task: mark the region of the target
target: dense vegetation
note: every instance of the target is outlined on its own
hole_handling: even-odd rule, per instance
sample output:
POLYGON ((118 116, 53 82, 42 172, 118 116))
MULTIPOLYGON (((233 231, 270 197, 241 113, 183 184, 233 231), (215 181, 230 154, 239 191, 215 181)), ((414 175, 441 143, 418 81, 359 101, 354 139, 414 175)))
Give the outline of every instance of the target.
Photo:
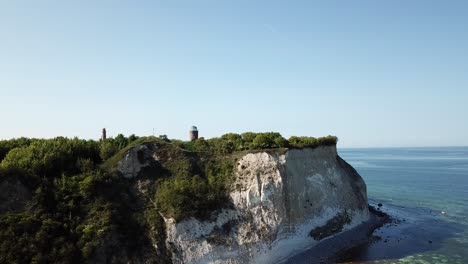
POLYGON ((280 133, 274 132, 259 133, 247 132, 241 134, 229 133, 224 135, 219 138, 214 138, 206 140, 202 138, 192 142, 188 142, 180 145, 185 149, 198 152, 207 152, 221 154, 229 154, 234 152, 251 150, 249 151, 285 148, 314 148, 319 146, 332 145, 336 145, 338 139, 334 136, 321 137, 317 138, 311 137, 301 137, 293 136, 286 140, 280 133))
POLYGON ((27 187, 32 197, 27 206, 14 211, 0 212, 0 263, 79 263, 96 261, 97 250, 112 239, 110 235, 119 234, 118 240, 124 247, 128 256, 134 254, 137 247, 150 243, 142 231, 149 224, 145 218, 146 209, 137 214, 133 214, 135 197, 132 197, 127 183, 115 173, 101 169, 99 164, 137 138, 120 136, 104 141, 69 139, 61 137, 53 139, 20 139, 0 141, 2 160, 0 164, 0 187, 4 181, 18 181, 27 187))
MULTIPOLYGON (((205 218, 218 208, 228 205, 227 187, 232 179, 235 158, 246 152, 259 150, 313 147, 336 144, 338 138, 330 136, 322 138, 302 137, 283 138, 279 133, 249 133, 227 134, 219 138, 206 139, 202 138, 191 142, 170 140, 165 136, 139 138, 133 135, 128 137, 122 135, 102 141, 71 139, 60 137, 52 139, 31 139, 23 138, 0 141, 0 188, 11 188, 20 184, 29 192, 25 206, 13 199, 0 200, 4 204, 11 203, 15 210, 0 205, 0 263, 72 263, 95 262, 120 262, 148 257, 141 253, 144 248, 154 252, 152 244, 164 241, 163 222, 158 212, 179 220, 189 217, 205 218), (118 162, 133 146, 150 143, 159 145, 161 167, 146 172, 142 177, 150 181, 148 196, 140 197, 135 191, 135 179, 125 179, 115 169, 118 162)), ((156 252, 151 256, 153 262, 165 263, 169 257, 162 252, 156 252)))

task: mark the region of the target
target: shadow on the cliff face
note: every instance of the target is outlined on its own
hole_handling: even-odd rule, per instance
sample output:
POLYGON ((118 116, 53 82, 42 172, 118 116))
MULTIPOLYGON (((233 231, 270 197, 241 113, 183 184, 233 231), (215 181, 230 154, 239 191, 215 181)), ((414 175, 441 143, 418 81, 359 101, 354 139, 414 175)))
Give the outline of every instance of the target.
POLYGON ((391 215, 396 215, 396 220, 374 231, 369 238, 368 242, 340 253, 336 255, 334 259, 331 259, 330 263, 346 263, 383 260, 388 259, 399 259, 404 257, 429 251, 433 251, 441 248, 446 240, 455 237, 465 229, 462 225, 447 221, 439 212, 426 208, 419 207, 415 208, 400 208, 396 209, 391 209, 387 212, 391 215), (413 217, 410 220, 398 215, 402 212, 413 217))

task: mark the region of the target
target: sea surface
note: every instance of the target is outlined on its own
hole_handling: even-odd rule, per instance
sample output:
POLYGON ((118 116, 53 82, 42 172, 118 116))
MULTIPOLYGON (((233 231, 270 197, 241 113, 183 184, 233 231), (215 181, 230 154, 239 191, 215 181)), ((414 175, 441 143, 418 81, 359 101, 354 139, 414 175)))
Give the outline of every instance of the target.
POLYGON ((468 147, 432 147, 425 148, 339 149, 340 156, 353 166, 364 179, 367 185, 368 196, 371 204, 383 203, 381 209, 397 219, 396 223, 387 225, 375 231, 370 242, 345 252, 337 262, 342 263, 441 263, 468 264, 468 147))

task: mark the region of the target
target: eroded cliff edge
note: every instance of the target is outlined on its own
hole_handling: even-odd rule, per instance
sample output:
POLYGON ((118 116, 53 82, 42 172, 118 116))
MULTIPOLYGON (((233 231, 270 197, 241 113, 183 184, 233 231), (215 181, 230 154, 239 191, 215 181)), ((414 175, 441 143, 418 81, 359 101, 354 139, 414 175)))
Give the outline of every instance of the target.
MULTIPOLYGON (((210 219, 202 220, 191 218, 177 222, 170 217, 164 218, 166 234, 166 248, 170 253, 173 263, 273 263, 282 261, 295 254, 314 246, 322 240, 354 227, 368 220, 369 216, 365 183, 356 171, 337 155, 336 146, 320 146, 313 149, 289 149, 285 153, 271 152, 249 153, 239 158, 236 163, 234 180, 229 189, 230 205, 213 213, 210 219)), ((153 147, 148 147, 138 147, 139 158, 134 159, 131 150, 119 165, 126 178, 137 174, 144 166, 140 161, 150 164, 147 160, 158 161, 157 149, 153 147)))

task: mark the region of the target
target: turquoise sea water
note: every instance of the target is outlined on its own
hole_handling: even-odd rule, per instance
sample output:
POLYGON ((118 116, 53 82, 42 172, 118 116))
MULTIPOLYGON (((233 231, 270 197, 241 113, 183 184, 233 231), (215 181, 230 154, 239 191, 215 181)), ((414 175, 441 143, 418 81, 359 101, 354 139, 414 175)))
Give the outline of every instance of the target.
POLYGON ((389 225, 374 232, 374 242, 362 246, 347 253, 340 262, 345 263, 468 263, 468 147, 442 147, 438 148, 393 148, 371 149, 339 149, 340 156, 353 166, 366 181, 369 200, 372 204, 383 203, 382 209, 401 221, 396 225, 389 225))

